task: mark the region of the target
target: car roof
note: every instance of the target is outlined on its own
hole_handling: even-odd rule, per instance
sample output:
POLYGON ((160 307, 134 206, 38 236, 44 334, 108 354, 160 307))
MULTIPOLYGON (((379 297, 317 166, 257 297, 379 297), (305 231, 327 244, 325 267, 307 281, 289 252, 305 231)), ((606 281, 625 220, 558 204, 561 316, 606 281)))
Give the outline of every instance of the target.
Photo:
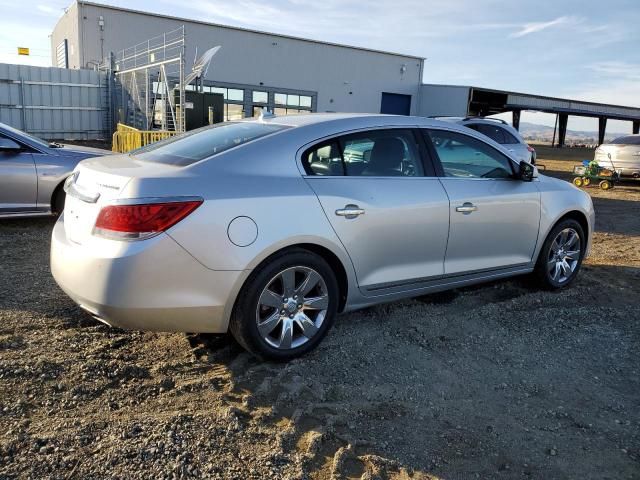
POLYGON ((310 114, 286 115, 270 115, 260 118, 246 119, 241 121, 258 122, 262 122, 266 124, 277 124, 292 127, 300 127, 316 125, 337 123, 342 124, 348 123, 364 127, 385 125, 388 126, 429 126, 450 128, 452 123, 425 117, 381 114, 359 113, 308 113, 310 114))
POLYGON ((427 117, 378 114, 354 113, 311 113, 305 114, 279 116, 275 115, 266 115, 261 118, 245 119, 239 121, 262 122, 266 124, 281 125, 292 127, 284 130, 293 135, 297 132, 302 135, 295 138, 303 144, 314 142, 321 138, 344 134, 344 132, 351 130, 397 127, 402 128, 434 128, 454 131, 477 139, 490 144, 513 161, 518 163, 504 146, 497 143, 490 138, 457 122, 446 121, 427 117))

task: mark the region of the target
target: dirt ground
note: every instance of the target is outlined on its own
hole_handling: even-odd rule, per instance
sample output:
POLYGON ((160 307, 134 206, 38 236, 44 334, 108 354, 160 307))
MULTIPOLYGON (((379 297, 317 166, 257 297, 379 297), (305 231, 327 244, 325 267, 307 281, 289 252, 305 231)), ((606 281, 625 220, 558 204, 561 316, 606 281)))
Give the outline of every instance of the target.
MULTIPOLYGON (((334 478, 457 479, 480 478, 589 479, 640 479, 640 243, 640 184, 627 182, 606 193, 590 187, 597 213, 597 228, 592 251, 575 286, 559 293, 538 292, 526 279, 516 279, 380 306, 340 316, 333 331, 314 353, 287 364, 259 363, 226 336, 145 333, 110 329, 86 315, 58 289, 49 272, 48 249, 53 219, 0 221, 0 478, 150 478, 325 479, 334 478)), ((546 165, 546 173, 566 178, 576 160, 593 152, 559 152, 539 147, 539 163, 546 165)))

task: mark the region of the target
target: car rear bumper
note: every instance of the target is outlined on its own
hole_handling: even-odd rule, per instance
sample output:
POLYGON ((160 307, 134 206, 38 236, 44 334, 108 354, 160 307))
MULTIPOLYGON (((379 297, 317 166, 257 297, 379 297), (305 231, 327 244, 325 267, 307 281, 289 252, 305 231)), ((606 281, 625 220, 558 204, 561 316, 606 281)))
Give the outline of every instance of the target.
POLYGON ((227 332, 230 298, 246 273, 242 271, 215 271, 206 268, 165 233, 144 241, 128 242, 91 238, 81 245, 73 242, 67 238, 63 220, 59 220, 54 227, 51 248, 51 271, 58 285, 79 305, 100 320, 110 325, 130 329, 161 331, 202 332, 222 333, 227 332))

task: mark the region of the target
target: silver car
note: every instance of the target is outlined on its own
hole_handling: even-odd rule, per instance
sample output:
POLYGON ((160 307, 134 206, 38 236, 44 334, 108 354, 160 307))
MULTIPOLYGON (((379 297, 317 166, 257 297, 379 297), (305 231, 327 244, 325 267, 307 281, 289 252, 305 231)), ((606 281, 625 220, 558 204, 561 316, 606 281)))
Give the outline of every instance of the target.
POLYGON ((63 209, 65 198, 63 183, 78 163, 85 158, 111 154, 109 151, 100 149, 49 143, 4 124, 0 123, 0 218, 45 215, 60 213, 63 209))
POLYGON ((575 278, 588 251, 595 215, 589 195, 566 182, 538 175, 535 167, 526 162, 518 163, 504 147, 475 132, 455 124, 417 117, 351 114, 314 114, 227 123, 194 131, 125 155, 81 161, 66 184, 68 202, 53 231, 50 267, 59 286, 84 309, 109 325, 146 330, 231 333, 245 348, 263 358, 287 359, 309 352, 326 335, 338 313, 390 301, 516 275, 534 273, 544 288, 556 289, 568 286, 575 278))
POLYGON ((460 124, 477 131, 490 138, 504 147, 519 161, 526 161, 535 165, 536 159, 536 153, 534 148, 527 144, 518 131, 506 122, 500 119, 487 117, 468 117, 459 121, 460 124))
POLYGON ((636 178, 640 178, 640 133, 633 135, 628 135, 619 137, 606 144, 601 145, 596 149, 594 158, 600 166, 609 168, 613 170, 619 171, 621 175, 636 178))

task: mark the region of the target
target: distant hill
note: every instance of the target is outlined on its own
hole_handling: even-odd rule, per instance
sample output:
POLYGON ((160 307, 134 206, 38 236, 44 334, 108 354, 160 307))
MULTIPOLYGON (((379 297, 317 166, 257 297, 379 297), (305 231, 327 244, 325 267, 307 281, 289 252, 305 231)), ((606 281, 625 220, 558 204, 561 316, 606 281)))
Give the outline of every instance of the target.
MULTIPOLYGON (((526 141, 539 142, 551 142, 553 138, 554 128, 549 126, 536 124, 525 122, 520 122, 520 132, 526 141)), ((598 135, 598 131, 585 131, 567 130, 566 143, 591 144, 597 143, 598 135)), ((625 134, 617 132, 607 132, 605 136, 606 141, 625 134)), ((557 139, 557 131, 556 133, 556 141, 557 139)))

